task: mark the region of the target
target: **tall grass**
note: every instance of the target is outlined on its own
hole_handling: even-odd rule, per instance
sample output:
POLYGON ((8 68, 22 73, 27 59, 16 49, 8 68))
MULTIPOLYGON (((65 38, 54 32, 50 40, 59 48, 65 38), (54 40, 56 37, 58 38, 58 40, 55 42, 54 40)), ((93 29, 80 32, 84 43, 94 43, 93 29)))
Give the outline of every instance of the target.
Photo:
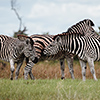
MULTIPOLYGON (((42 62, 38 62, 35 66, 34 65, 32 71, 34 76, 35 76, 36 79, 59 79, 61 77, 61 73, 59 61, 46 61, 42 62)), ((4 78, 2 79, 6 78, 6 79, 10 78, 10 67, 9 63, 6 63, 6 65, 4 68, 2 64, 0 64, 0 78, 4 78)), ((74 61, 73 70, 74 68, 74 74, 76 79, 82 79, 81 69, 80 65, 78 61, 74 61)), ((95 67, 97 78, 100 78, 100 62, 95 62, 95 67)), ((68 67, 67 63, 65 61, 65 78, 67 79, 71 78, 71 77, 68 67)), ((90 73, 90 69, 87 63, 86 77, 87 79, 91 79, 93 78, 91 72, 90 73)), ((23 78, 23 74, 25 65, 25 62, 21 68, 19 76, 19 78, 23 78)))

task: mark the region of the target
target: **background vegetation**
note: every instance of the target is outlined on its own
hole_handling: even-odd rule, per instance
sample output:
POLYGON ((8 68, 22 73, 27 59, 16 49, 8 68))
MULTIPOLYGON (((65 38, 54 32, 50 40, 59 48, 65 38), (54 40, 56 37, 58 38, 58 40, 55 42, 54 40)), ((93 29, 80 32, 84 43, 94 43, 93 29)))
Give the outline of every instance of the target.
MULTIPOLYGON (((39 62, 35 65, 34 65, 32 70, 33 74, 34 75, 36 79, 59 79, 61 76, 60 65, 58 60, 54 61, 45 61, 39 62)), ((5 79, 9 79, 10 77, 10 67, 9 63, 4 62, 2 63, 4 64, 0 63, 0 78, 5 79)), ((74 74, 76 79, 81 79, 82 77, 81 72, 81 68, 79 62, 80 61, 74 60, 74 66, 73 64, 74 74)), ((95 67, 97 78, 100 78, 100 69, 99 65, 100 67, 100 62, 95 62, 95 67)), ((68 67, 66 60, 65 61, 65 78, 67 79, 71 78, 68 67)), ((87 63, 87 67, 86 74, 87 79, 91 79, 93 78, 91 72, 90 73, 90 69, 87 63)), ((25 68, 25 62, 24 62, 21 68, 19 78, 23 78, 24 66, 25 68)))

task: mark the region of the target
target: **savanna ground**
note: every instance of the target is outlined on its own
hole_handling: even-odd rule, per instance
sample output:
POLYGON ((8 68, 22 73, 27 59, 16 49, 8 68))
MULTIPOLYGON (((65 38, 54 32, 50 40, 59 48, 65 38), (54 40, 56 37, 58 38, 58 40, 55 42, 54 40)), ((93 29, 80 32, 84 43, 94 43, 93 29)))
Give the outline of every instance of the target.
POLYGON ((98 81, 94 81, 90 72, 88 65, 87 64, 86 78, 87 78, 86 82, 84 82, 82 81, 81 68, 78 61, 74 61, 74 74, 76 79, 74 80, 71 79, 71 78, 67 64, 66 62, 65 65, 65 80, 62 80, 60 79, 61 75, 60 70, 60 66, 59 61, 43 61, 45 62, 40 62, 38 63, 34 66, 32 71, 36 79, 37 80, 24 80, 23 74, 23 70, 25 65, 25 62, 23 65, 20 71, 19 79, 11 81, 9 78, 10 78, 10 67, 9 63, 6 63, 5 68, 2 64, 1 62, 0 67, 0 100, 100 100, 100 62, 96 62, 95 65, 96 74, 98 79, 98 81))

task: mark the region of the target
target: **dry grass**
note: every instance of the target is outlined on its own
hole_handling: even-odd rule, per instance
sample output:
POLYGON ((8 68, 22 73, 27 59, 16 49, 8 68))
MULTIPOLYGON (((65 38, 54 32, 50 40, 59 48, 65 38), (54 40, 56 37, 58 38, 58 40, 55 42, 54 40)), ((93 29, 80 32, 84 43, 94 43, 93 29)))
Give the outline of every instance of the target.
MULTIPOLYGON (((57 79, 61 77, 60 66, 59 61, 45 61, 43 62, 39 62, 34 66, 32 70, 33 74, 34 75, 36 79, 57 79)), ((10 67, 9 63, 6 63, 6 64, 5 68, 2 64, 1 62, 0 64, 0 78, 10 78, 10 67)), ((76 79, 81 79, 82 77, 81 73, 81 69, 80 65, 78 61, 74 61, 74 74, 76 79)), ((95 67, 97 78, 100 78, 100 66, 99 68, 100 62, 96 62, 95 65, 95 67)), ((71 75, 70 75, 67 63, 65 63, 65 78, 68 79, 66 78, 71 78, 71 75)), ((89 66, 87 64, 86 77, 87 79, 91 79, 92 77, 91 73, 90 72, 89 66)), ((19 78, 23 78, 23 75, 25 63, 24 63, 20 71, 20 73, 19 78)))

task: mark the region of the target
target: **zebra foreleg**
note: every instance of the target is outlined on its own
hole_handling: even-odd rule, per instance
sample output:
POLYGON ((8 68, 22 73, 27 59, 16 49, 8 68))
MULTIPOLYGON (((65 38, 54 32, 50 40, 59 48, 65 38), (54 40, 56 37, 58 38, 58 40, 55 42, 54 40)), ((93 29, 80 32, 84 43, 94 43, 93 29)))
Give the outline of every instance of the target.
POLYGON ((33 80, 35 80, 35 78, 32 73, 32 69, 29 73, 30 78, 33 80))
POLYGON ((14 67, 14 63, 13 59, 10 59, 10 66, 11 74, 10 79, 13 80, 13 73, 15 69, 14 67))
POLYGON ((18 61, 16 70, 15 75, 15 79, 17 80, 19 75, 19 71, 22 65, 23 61, 21 62, 19 62, 18 61))
POLYGON ((79 59, 82 70, 82 75, 83 81, 86 81, 86 62, 85 62, 81 60, 80 61, 79 59))
POLYGON ((64 59, 60 59, 60 63, 61 73, 61 79, 65 79, 64 70, 65 70, 64 59))
POLYGON ((33 81, 35 79, 31 71, 34 64, 33 62, 29 61, 26 66, 24 70, 24 79, 27 80, 28 78, 28 73, 30 77, 33 81))
POLYGON ((95 81, 97 81, 97 80, 94 67, 94 62, 93 58, 88 58, 88 62, 90 69, 91 72, 95 81))
POLYGON ((75 78, 74 76, 73 63, 73 56, 72 58, 68 57, 66 59, 68 64, 70 75, 71 73, 71 77, 74 81, 75 78))

